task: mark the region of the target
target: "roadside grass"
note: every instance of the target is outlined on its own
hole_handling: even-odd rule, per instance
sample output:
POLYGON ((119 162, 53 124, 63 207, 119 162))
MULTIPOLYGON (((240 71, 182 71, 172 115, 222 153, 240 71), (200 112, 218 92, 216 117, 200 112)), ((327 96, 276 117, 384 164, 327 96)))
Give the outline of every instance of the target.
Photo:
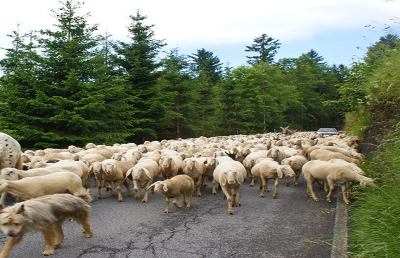
POLYGON ((350 135, 356 136, 360 138, 362 138, 363 135, 366 128, 371 125, 371 120, 369 114, 365 112, 363 108, 360 108, 359 110, 351 112, 345 114, 345 131, 350 135))
POLYGON ((359 258, 364 257, 400 257, 400 153, 400 129, 386 137, 382 140, 377 151, 370 156, 362 166, 368 176, 376 179, 376 187, 371 187, 363 189, 359 187, 354 187, 354 201, 350 210, 351 214, 350 235, 350 256, 359 258))

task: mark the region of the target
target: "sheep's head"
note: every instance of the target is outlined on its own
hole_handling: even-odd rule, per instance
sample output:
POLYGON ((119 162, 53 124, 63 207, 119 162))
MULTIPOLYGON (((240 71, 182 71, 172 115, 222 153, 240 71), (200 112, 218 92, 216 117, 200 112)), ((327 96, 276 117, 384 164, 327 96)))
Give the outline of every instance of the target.
POLYGON ((360 186, 364 187, 369 186, 375 186, 374 179, 366 177, 362 177, 362 179, 360 181, 360 186))
POLYGON ((271 158, 275 160, 278 156, 279 152, 279 149, 275 148, 271 150, 271 158))
POLYGON ((161 160, 161 167, 163 168, 167 168, 171 165, 172 159, 171 157, 167 157, 161 160))
POLYGON ((225 171, 222 176, 221 180, 221 184, 224 185, 228 184, 231 185, 238 184, 240 185, 241 183, 239 179, 238 178, 237 171, 225 171))
POLYGON ((283 176, 288 177, 294 177, 295 175, 295 173, 292 168, 288 165, 281 165, 282 173, 283 171, 283 176))
POLYGON ((168 186, 166 182, 164 181, 158 181, 149 186, 146 190, 153 190, 155 192, 161 192, 161 193, 169 191, 168 190, 168 186))
POLYGON ((18 170, 14 168, 5 168, 1 170, 0 175, 0 179, 11 180, 18 180, 20 179, 20 175, 18 170))

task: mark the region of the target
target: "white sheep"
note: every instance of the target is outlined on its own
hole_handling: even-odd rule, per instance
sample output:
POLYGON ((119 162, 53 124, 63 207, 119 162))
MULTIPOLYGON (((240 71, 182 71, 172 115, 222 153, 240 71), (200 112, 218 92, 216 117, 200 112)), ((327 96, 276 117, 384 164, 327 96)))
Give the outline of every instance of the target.
POLYGON ((295 173, 292 168, 288 165, 279 165, 279 163, 273 160, 266 159, 261 161, 252 168, 251 171, 253 178, 260 178, 261 182, 260 187, 260 197, 264 197, 264 193, 268 192, 267 185, 269 179, 274 179, 274 190, 272 195, 275 199, 277 196, 277 190, 279 183, 279 178, 286 177, 294 177, 295 173))
POLYGON ((25 200, 45 195, 59 193, 70 193, 75 195, 84 197, 88 202, 91 200, 89 192, 82 186, 82 181, 79 176, 73 173, 69 172, 60 172, 41 176, 31 177, 27 177, 20 180, 15 181, 3 180, 0 181, 0 193, 7 192, 20 199, 25 200))
POLYGON ((354 163, 358 165, 360 164, 360 161, 357 159, 352 158, 345 155, 339 152, 332 151, 324 149, 316 149, 310 152, 310 159, 313 160, 322 160, 327 161, 333 159, 342 159, 346 161, 354 163))
POLYGON ((342 185, 343 199, 346 204, 349 204, 350 202, 347 195, 347 182, 355 181, 360 183, 363 186, 369 185, 373 185, 373 179, 364 176, 355 171, 354 171, 352 167, 345 164, 329 162, 330 161, 313 160, 306 163, 303 167, 303 174, 306 180, 307 184, 307 193, 314 201, 318 201, 318 198, 316 196, 312 185, 315 180, 327 181, 329 188, 329 192, 326 198, 328 202, 331 202, 331 198, 335 183, 339 183, 342 185))
POLYGON ((227 199, 228 204, 228 208, 227 213, 233 215, 232 206, 240 206, 240 194, 239 190, 241 185, 244 181, 246 177, 246 169, 242 163, 233 160, 228 157, 218 157, 217 160, 217 165, 214 171, 213 176, 213 186, 212 193, 216 195, 216 184, 219 183, 223 192, 227 199))
POLYGON ((185 175, 178 175, 163 181, 158 181, 149 186, 146 190, 150 190, 154 189, 154 191, 162 193, 165 197, 165 207, 164 212, 169 214, 169 206, 170 198, 174 199, 173 200, 173 204, 178 208, 182 208, 185 203, 187 208, 191 208, 192 204, 192 196, 194 189, 194 183, 193 179, 189 176, 185 175), (175 198, 183 196, 183 205, 178 205, 175 198))
MULTIPOLYGON (((138 201, 141 197, 140 187, 147 189, 153 182, 154 179, 158 176, 159 172, 159 168, 157 162, 151 159, 146 158, 142 158, 136 165, 128 170, 126 174, 126 179, 131 175, 134 187, 135 197, 138 201)), ((150 191, 146 190, 144 197, 142 201, 144 203, 148 203, 148 195, 150 191)))
MULTIPOLYGON (((302 155, 295 155, 288 158, 283 159, 281 162, 282 165, 288 165, 292 168, 295 173, 294 184, 296 186, 298 185, 298 181, 301 173, 301 170, 304 164, 305 164, 309 161, 302 155)), ((286 183, 287 186, 289 184, 287 180, 286 183)))
POLYGON ((182 171, 183 167, 183 162, 182 158, 178 155, 170 155, 166 155, 161 157, 159 161, 160 172, 165 179, 171 178, 175 176, 180 172, 182 171))
POLYGON ((202 188, 204 178, 203 177, 205 173, 207 160, 206 159, 194 158, 188 158, 184 160, 184 164, 183 171, 185 174, 190 176, 194 181, 197 194, 198 197, 201 197, 201 186, 202 188))

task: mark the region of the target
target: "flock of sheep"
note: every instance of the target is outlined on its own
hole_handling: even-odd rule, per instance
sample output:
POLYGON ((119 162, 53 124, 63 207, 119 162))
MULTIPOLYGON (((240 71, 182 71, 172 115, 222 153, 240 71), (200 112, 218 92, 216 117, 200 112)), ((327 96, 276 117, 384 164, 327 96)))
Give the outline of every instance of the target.
POLYGON ((212 193, 216 195, 217 185, 221 188, 227 200, 228 214, 233 214, 232 207, 240 206, 240 187, 248 180, 252 187, 258 180, 260 185, 260 197, 266 196, 268 179, 274 180, 274 188, 272 196, 276 197, 280 178, 288 185, 292 182, 296 186, 302 173, 307 183, 307 195, 314 200, 318 201, 313 188, 313 182, 319 183, 327 193, 326 201, 331 202, 332 193, 337 183, 342 186, 344 203, 349 204, 349 183, 358 182, 362 185, 373 185, 373 180, 363 175, 363 171, 358 166, 363 157, 356 151, 357 139, 343 134, 326 137, 320 136, 313 132, 293 132, 284 129, 284 133, 272 133, 253 135, 239 135, 145 142, 139 145, 132 143, 109 146, 90 143, 83 148, 70 146, 66 149, 47 149, 34 151, 28 150, 22 153, 19 144, 10 136, 0 133, 1 158, 0 163, 0 183, 1 203, 3 207, 7 192, 19 200, 26 200, 49 194, 62 193, 70 193, 90 201, 89 185, 90 177, 94 178, 97 190, 96 197, 100 198, 104 190, 111 191, 119 201, 123 201, 123 186, 130 197, 133 185, 134 197, 144 203, 149 202, 149 192, 159 192, 165 196, 165 205, 164 212, 168 214, 170 201, 177 207, 191 207, 193 193, 200 197, 207 181, 212 181, 212 193), (177 203, 176 197, 182 197, 183 203, 177 203), (142 188, 145 194, 142 199, 142 188), (156 181, 161 178, 165 180, 156 181))

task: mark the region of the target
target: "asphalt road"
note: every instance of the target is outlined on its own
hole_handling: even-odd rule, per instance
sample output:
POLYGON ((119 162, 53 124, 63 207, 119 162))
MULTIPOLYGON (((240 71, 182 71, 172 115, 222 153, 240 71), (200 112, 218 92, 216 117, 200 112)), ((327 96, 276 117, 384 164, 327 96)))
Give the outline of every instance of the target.
MULTIPOLYGON (((316 203, 306 197, 305 182, 301 181, 298 187, 287 187, 281 182, 277 199, 272 199, 270 191, 265 198, 258 197, 258 187, 250 187, 247 183, 240 188, 242 207, 234 207, 234 216, 226 215, 227 205, 220 190, 217 195, 212 195, 210 187, 205 188, 202 198, 193 197, 193 209, 171 207, 171 214, 163 214, 164 199, 158 194, 151 195, 148 204, 142 204, 125 194, 124 202, 120 203, 106 193, 105 198, 92 203, 92 214, 93 238, 87 239, 82 236, 80 227, 77 223, 68 221, 64 223, 65 240, 53 257, 77 257, 88 258, 121 257, 282 257, 316 257, 321 258, 330 257, 336 203, 329 204, 324 201, 316 203)), ((14 248, 11 257, 26 258, 40 257, 44 247, 43 236, 38 231, 26 235, 22 242, 14 248)), ((6 236, 1 235, 2 245, 6 236)), ((324 196, 320 190, 319 197, 324 196)))

